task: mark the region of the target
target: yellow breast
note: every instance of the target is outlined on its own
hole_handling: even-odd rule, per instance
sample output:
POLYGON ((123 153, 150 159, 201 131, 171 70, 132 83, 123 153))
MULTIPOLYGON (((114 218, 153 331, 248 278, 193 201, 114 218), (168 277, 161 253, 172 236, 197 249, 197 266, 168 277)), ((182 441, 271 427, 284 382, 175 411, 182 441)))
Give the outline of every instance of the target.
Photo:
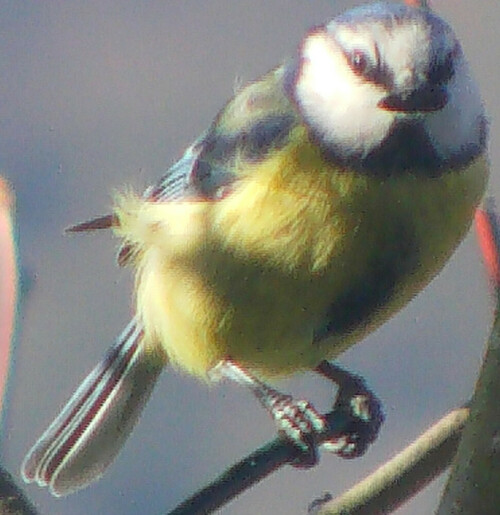
POLYGON ((137 308, 145 328, 145 337, 151 345, 161 345, 172 362, 192 373, 202 376, 221 359, 229 356, 263 375, 284 374, 314 366, 323 359, 334 357, 380 324, 411 299, 441 268, 466 233, 485 186, 487 171, 487 159, 479 158, 466 169, 447 173, 435 179, 406 174, 385 181, 332 168, 306 138, 293 138, 300 143, 286 147, 264 162, 240 165, 241 179, 232 193, 222 200, 211 202, 146 203, 136 198, 123 197, 117 209, 121 224, 118 232, 137 247, 137 308))

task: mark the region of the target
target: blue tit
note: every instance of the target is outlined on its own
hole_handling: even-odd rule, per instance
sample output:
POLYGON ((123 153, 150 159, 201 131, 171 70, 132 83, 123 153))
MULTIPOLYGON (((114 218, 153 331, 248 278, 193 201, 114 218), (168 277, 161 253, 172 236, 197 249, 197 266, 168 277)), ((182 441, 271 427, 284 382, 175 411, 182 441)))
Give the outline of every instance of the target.
POLYGON ((355 8, 307 32, 294 56, 265 75, 245 86, 225 105, 208 128, 156 185, 140 196, 129 193, 115 196, 113 214, 76 226, 74 230, 111 227, 123 241, 119 260, 135 269, 136 315, 105 358, 85 380, 60 414, 29 452, 22 466, 23 479, 47 486, 54 495, 66 495, 99 478, 115 457, 136 422, 161 370, 168 364, 205 380, 220 363, 234 363, 261 380, 316 368, 358 342, 405 306, 442 268, 468 230, 487 183, 488 165, 486 150, 488 128, 482 101, 457 37, 447 23, 431 11, 392 3, 381 3, 355 8))

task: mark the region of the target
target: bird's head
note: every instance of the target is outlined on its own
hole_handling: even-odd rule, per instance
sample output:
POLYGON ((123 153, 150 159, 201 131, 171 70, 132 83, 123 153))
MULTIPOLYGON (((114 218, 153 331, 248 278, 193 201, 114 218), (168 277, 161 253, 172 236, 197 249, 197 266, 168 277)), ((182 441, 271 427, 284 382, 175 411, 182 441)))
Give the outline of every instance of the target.
POLYGON ((470 74, 460 43, 448 24, 431 11, 398 4, 381 3, 356 8, 309 32, 301 44, 297 61, 290 76, 293 97, 312 134, 331 157, 342 163, 361 169, 386 174, 409 169, 416 169, 434 174, 449 165, 465 163, 480 152, 485 144, 487 130, 482 102, 477 88, 470 74))

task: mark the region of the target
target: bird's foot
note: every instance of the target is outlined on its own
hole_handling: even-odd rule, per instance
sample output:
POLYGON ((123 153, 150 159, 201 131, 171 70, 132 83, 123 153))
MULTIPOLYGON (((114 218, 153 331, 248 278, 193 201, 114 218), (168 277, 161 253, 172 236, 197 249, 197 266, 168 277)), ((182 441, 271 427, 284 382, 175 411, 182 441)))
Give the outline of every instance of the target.
POLYGON ((342 414, 350 419, 348 426, 338 433, 334 433, 322 442, 321 447, 337 454, 343 458, 350 459, 358 457, 364 454, 371 443, 375 441, 385 417, 381 402, 367 386, 363 378, 352 374, 329 362, 324 361, 317 367, 316 371, 337 384, 339 388, 336 401, 331 412, 327 416, 327 418, 337 416, 342 414))
POLYGON ((274 420, 280 435, 295 444, 300 451, 300 455, 290 464, 300 468, 308 468, 314 466, 318 460, 317 448, 320 442, 320 438, 328 429, 328 424, 325 418, 307 400, 296 400, 292 396, 284 394, 263 382, 232 360, 228 359, 222 361, 210 371, 210 377, 214 382, 226 377, 250 389, 254 395, 274 420))
POLYGON ((311 403, 305 400, 298 400, 275 389, 260 380, 232 360, 228 359, 222 361, 209 372, 213 381, 228 378, 249 388, 262 405, 274 420, 280 435, 292 442, 301 452, 290 464, 298 468, 309 468, 317 463, 319 446, 344 458, 354 458, 362 455, 376 438, 384 418, 380 401, 368 388, 362 378, 351 374, 336 366, 325 361, 318 366, 316 371, 340 385, 338 395, 331 412, 325 415, 320 414, 311 403), (340 425, 333 422, 340 419, 348 424, 341 423, 342 430, 335 431, 330 428, 340 425))
POLYGON ((317 450, 322 436, 328 431, 329 427, 325 417, 319 413, 309 401, 301 399, 295 399, 289 395, 285 395, 265 384, 265 392, 254 393, 262 404, 270 414, 274 421, 280 434, 295 444, 301 452, 290 464, 298 468, 310 468, 318 463, 318 454, 317 450))

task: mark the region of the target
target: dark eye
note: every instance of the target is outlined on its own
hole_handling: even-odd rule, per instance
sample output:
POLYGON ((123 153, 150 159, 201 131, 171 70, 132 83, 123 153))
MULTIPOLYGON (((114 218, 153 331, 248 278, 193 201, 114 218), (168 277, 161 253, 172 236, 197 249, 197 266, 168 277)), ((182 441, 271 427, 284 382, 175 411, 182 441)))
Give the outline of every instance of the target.
POLYGON ((355 50, 349 56, 350 60, 350 64, 351 68, 356 75, 363 75, 368 67, 368 59, 366 55, 363 51, 359 50, 355 50))

